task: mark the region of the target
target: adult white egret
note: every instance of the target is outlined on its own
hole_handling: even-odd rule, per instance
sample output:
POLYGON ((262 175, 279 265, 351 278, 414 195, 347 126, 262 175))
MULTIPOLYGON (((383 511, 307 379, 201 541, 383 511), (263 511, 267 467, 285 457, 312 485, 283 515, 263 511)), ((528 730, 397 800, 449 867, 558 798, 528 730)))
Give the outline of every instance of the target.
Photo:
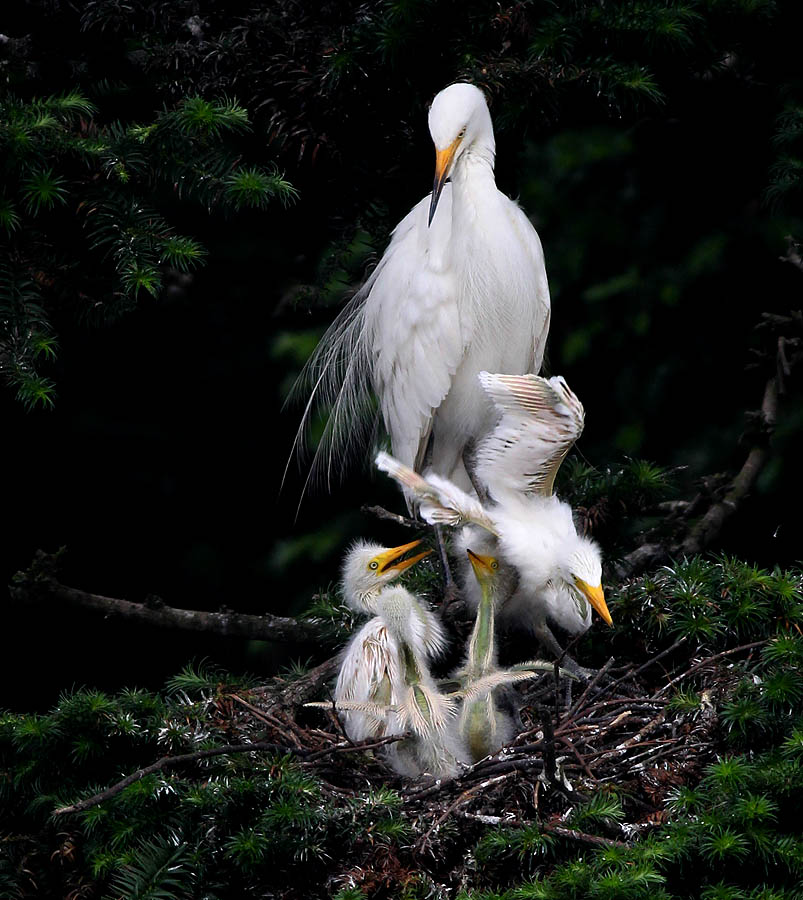
POLYGON ((495 140, 485 96, 472 84, 455 83, 436 95, 429 113, 429 129, 437 152, 434 188, 395 228, 388 248, 371 276, 327 331, 298 381, 310 393, 300 433, 318 399, 332 408, 314 463, 329 482, 333 466, 341 467, 340 455, 359 444, 373 428, 372 390, 377 396, 394 455, 406 466, 420 471, 427 460, 431 469, 469 491, 471 484, 464 459, 473 444, 493 426, 494 414, 475 378, 481 369, 522 373, 540 369, 550 320, 550 301, 541 242, 520 207, 497 189, 494 177, 495 140))
POLYGON ((577 533, 570 506, 552 493, 555 477, 561 462, 582 431, 584 420, 583 407, 561 376, 548 379, 533 375, 513 376, 481 372, 479 378, 482 386, 501 414, 496 427, 477 448, 475 474, 491 499, 484 507, 476 499, 434 473, 424 478, 384 453, 377 456, 377 466, 392 476, 419 501, 422 515, 430 523, 479 526, 496 538, 497 556, 514 569, 519 583, 503 608, 506 614, 528 625, 543 644, 558 656, 563 652, 548 625, 548 620, 575 634, 590 627, 591 605, 609 625, 611 620, 601 585, 601 555, 596 543, 577 533))

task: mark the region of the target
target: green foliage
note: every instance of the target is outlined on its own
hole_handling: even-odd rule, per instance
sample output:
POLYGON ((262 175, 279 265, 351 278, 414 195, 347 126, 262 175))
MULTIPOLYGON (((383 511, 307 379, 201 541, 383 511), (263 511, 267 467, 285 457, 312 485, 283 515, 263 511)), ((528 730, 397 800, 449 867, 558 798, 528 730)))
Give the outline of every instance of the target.
POLYGON ((573 810, 569 819, 570 827, 575 827, 582 830, 613 822, 620 821, 624 818, 624 812, 620 799, 614 794, 600 791, 590 796, 584 803, 573 810))
MULTIPOLYGON (((766 639, 767 644, 762 653, 763 660, 797 662, 800 658, 799 635, 795 629, 803 622, 803 576, 797 571, 765 570, 726 556, 713 558, 693 557, 628 582, 611 601, 616 610, 614 616, 627 631, 632 630, 653 640, 685 637, 712 649, 723 650, 745 642, 766 639)), ((796 694, 799 689, 796 677, 773 682, 773 692, 782 700, 796 694)))
MULTIPOLYGON (((369 832, 373 842, 391 849, 410 840, 410 826, 401 813, 402 798, 392 789, 382 787, 341 797, 323 793, 320 781, 290 757, 253 753, 222 755, 141 778, 102 804, 58 821, 81 847, 81 863, 99 895, 138 898, 169 898, 191 896, 243 896, 284 889, 290 878, 301 888, 323 878, 331 862, 369 832)), ((202 664, 175 675, 165 696, 129 690, 115 696, 85 689, 64 693, 48 715, 0 715, 0 795, 4 811, 1 834, 28 834, 40 853, 49 857, 57 833, 49 827, 53 809, 92 794, 164 754, 204 749, 230 743, 225 721, 216 726, 212 707, 222 686, 229 691, 238 679, 202 664)), ((12 842, 0 870, 0 893, 13 895, 25 878, 24 867, 33 850, 25 844, 12 842)), ((44 867, 41 889, 53 897, 65 893, 58 880, 68 872, 44 867)))
POLYGON ((673 493, 673 471, 640 459, 625 459, 620 465, 597 469, 572 455, 559 470, 559 490, 561 497, 571 504, 581 519, 584 527, 598 539, 612 557, 619 549, 632 546, 633 538, 656 520, 657 505, 673 493))
POLYGON ((159 297, 170 270, 189 274, 204 262, 208 251, 195 238, 177 233, 157 209, 171 196, 207 207, 236 211, 246 207, 262 209, 274 198, 286 205, 297 193, 272 164, 267 168, 243 165, 229 138, 250 128, 247 112, 233 100, 216 103, 192 95, 163 110, 149 124, 102 120, 95 105, 77 92, 26 100, 7 92, 0 96, 0 152, 4 184, 0 211, 0 370, 26 407, 49 407, 55 402, 55 385, 37 367, 54 359, 57 347, 51 309, 66 301, 83 315, 107 320, 131 309, 143 295, 159 297))

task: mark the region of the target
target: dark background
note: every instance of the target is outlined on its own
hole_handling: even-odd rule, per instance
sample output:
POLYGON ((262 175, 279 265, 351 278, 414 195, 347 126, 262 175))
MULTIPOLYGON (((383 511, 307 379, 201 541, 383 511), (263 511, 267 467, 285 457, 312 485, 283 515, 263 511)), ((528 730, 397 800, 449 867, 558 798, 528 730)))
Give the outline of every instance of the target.
MULTIPOLYGON (((681 40, 626 25, 629 20, 595 20, 595 5, 411 3, 403 15, 398 4, 198 4, 23 3, 3 48, 4 88, 30 98, 75 86, 93 97, 103 117, 134 121, 194 90, 205 96, 235 96, 251 112, 254 128, 242 151, 261 163, 276 162, 299 192, 297 203, 228 217, 207 214, 168 195, 153 199, 173 224, 208 246, 208 264, 192 277, 174 277, 161 297, 100 328, 55 307, 61 352, 50 373, 59 388, 55 409, 26 411, 8 391, 0 397, 5 453, 3 576, 5 583, 41 549, 67 548, 61 577, 65 584, 134 601, 155 593, 172 606, 297 614, 316 591, 337 580, 340 555, 358 534, 398 544, 406 535, 359 512, 369 500, 402 510, 397 493, 358 462, 340 488, 298 500, 304 479, 294 464, 279 490, 300 412, 281 405, 315 338, 382 252, 389 230, 430 187, 433 161, 425 114, 434 93, 453 80, 473 80, 488 91, 498 139, 497 183, 529 213, 543 241, 553 302, 547 371, 565 375, 586 406, 587 426, 577 452, 601 469, 632 455, 685 469, 675 477, 677 494, 689 497, 699 476, 739 468, 744 411, 759 406, 766 372, 746 370, 761 313, 799 308, 803 273, 780 258, 787 250, 786 236, 800 233, 799 186, 782 167, 800 148, 777 140, 780 119, 802 100, 797 4, 690 3, 681 40), (623 87, 612 66, 627 64, 650 72, 657 93, 623 87), (561 14, 574 43, 547 42, 561 14)), ((229 668, 264 673, 316 649, 213 639, 119 625, 71 610, 20 609, 6 601, 0 705, 46 708, 72 684, 157 686, 189 660, 207 656, 229 668)), ((803 410, 794 377, 782 405, 773 458, 739 517, 722 533, 719 548, 769 567, 798 563, 803 410)))

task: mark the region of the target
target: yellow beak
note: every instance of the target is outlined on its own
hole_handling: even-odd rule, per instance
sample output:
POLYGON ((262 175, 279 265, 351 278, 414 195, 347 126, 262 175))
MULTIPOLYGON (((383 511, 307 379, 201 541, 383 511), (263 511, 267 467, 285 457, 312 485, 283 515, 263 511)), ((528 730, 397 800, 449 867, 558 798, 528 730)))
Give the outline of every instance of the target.
POLYGON ((383 574, 389 571, 394 570, 400 573, 404 571, 419 561, 432 552, 431 550, 427 550, 414 556, 404 560, 399 560, 406 552, 418 546, 422 542, 420 539, 415 541, 389 549, 378 555, 374 558, 379 564, 378 572, 383 574))
POLYGON ((496 561, 493 557, 477 554, 467 548, 467 555, 477 578, 480 579, 492 577, 495 572, 491 565, 496 561))
POLYGON ((435 175, 428 221, 428 225, 431 225, 443 186, 448 176, 452 162, 461 138, 456 138, 451 145, 443 149, 436 149, 436 162, 435 175))
POLYGON ((609 626, 612 625, 612 619, 606 603, 603 590, 601 585, 593 586, 588 584, 580 578, 575 578, 574 580, 577 587, 584 595, 594 609, 603 619, 609 626))

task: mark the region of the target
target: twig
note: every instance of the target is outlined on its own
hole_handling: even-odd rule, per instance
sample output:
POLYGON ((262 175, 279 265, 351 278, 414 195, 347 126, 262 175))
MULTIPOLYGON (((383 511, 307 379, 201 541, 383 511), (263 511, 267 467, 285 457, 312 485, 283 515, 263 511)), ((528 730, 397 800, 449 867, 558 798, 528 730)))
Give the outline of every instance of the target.
POLYGON ((305 757, 301 764, 307 765, 319 759, 331 754, 359 750, 359 751, 372 750, 404 739, 406 735, 403 734, 399 735, 391 735, 372 741, 355 742, 349 741, 342 742, 335 745, 312 753, 305 757))
POLYGON ((270 742, 262 742, 228 745, 222 747, 206 749, 170 757, 163 757, 155 762, 132 773, 108 788, 90 797, 70 805, 55 809, 52 815, 63 815, 83 811, 98 805, 122 792, 125 788, 146 776, 161 770, 183 764, 217 756, 237 753, 262 751, 284 753, 299 753, 299 751, 270 742))
POLYGON ((615 660, 612 655, 607 661, 597 672, 580 697, 567 713, 567 719, 571 720, 572 716, 579 710, 589 694, 607 672, 615 660))
MULTIPOLYGON (((792 337, 787 333, 776 336, 773 372, 765 383, 759 416, 760 431, 754 438, 751 448, 740 470, 730 482, 724 495, 717 493, 703 514, 682 538, 670 543, 646 542, 624 557, 615 567, 618 578, 623 579, 665 562, 674 557, 699 553, 715 541, 725 524, 737 511, 754 486, 770 455, 769 441, 776 424, 779 395, 783 393, 786 379, 791 373, 793 365, 801 360, 800 353, 790 358, 786 348, 799 342, 799 337, 792 337)), ((773 324, 777 329, 783 327, 795 335, 800 332, 801 318, 799 311, 787 316, 775 316, 764 313, 759 327, 773 324)), ((783 259, 800 267, 800 255, 797 247, 790 244, 790 249, 783 259)), ((682 518, 688 522, 697 512, 698 503, 693 503, 682 512, 682 518)))
MULTIPOLYGON (((699 552, 710 544, 720 532, 724 524, 737 510, 740 504, 751 490, 769 455, 769 446, 766 440, 751 449, 740 471, 733 479, 725 496, 719 501, 713 504, 698 522, 680 547, 681 552, 690 555, 699 552)), ((778 378, 775 374, 766 382, 761 409, 761 422, 767 434, 771 434, 774 429, 777 416, 778 394, 778 378)))
POLYGON ((613 749, 605 751, 599 754, 593 754, 591 758, 595 759, 597 763, 622 755, 633 746, 640 743, 643 737, 650 733, 660 726, 664 722, 666 715, 665 710, 649 722, 638 732, 623 742, 615 746, 613 749))
POLYGON ((544 823, 538 826, 543 832, 554 834, 561 837, 594 846, 613 847, 630 847, 627 843, 604 837, 589 834, 560 826, 555 826, 544 823))
POLYGON ((148 775, 168 768, 217 756, 250 752, 269 752, 285 754, 289 753, 301 757, 302 764, 308 764, 333 753, 368 750, 400 740, 405 736, 394 735, 377 740, 370 739, 362 742, 345 742, 322 750, 311 752, 305 749, 289 747, 266 741, 229 745, 201 750, 170 757, 163 757, 148 766, 139 769, 99 793, 70 805, 53 810, 53 815, 62 815, 83 811, 98 805, 120 793, 127 787, 148 775))
POLYGON ((361 506, 361 512, 372 515, 383 520, 391 521, 404 527, 422 530, 429 528, 428 524, 390 511, 380 506, 376 505, 366 505, 361 506))
POLYGON ((588 776, 594 780, 596 780, 596 775, 590 768, 584 757, 579 752, 574 743, 565 736, 561 735, 557 739, 571 750, 588 776))
POLYGON ((671 653, 687 641, 687 636, 682 636, 670 646, 653 657, 634 670, 626 673, 618 679, 608 686, 607 690, 612 690, 624 681, 635 677, 654 664, 671 653))
POLYGON ((657 699, 666 691, 680 681, 686 678, 698 670, 721 658, 727 657, 743 651, 762 646, 768 643, 768 639, 764 639, 727 650, 706 658, 693 666, 680 675, 675 677, 663 687, 656 692, 651 699, 657 699))
POLYGON ((281 690, 277 691, 274 686, 266 686, 263 690, 272 694, 267 700, 264 712, 269 713, 278 707, 293 708, 297 707, 319 692, 324 684, 335 675, 339 665, 339 656, 334 656, 315 667, 300 677, 294 680, 281 690))
POLYGON ((498 784, 507 780, 513 776, 516 772, 508 772, 508 773, 490 778, 462 792, 447 808, 436 820, 423 836, 416 843, 416 850, 420 852, 426 845, 431 834, 448 818, 451 813, 473 796, 480 792, 488 787, 498 784))

